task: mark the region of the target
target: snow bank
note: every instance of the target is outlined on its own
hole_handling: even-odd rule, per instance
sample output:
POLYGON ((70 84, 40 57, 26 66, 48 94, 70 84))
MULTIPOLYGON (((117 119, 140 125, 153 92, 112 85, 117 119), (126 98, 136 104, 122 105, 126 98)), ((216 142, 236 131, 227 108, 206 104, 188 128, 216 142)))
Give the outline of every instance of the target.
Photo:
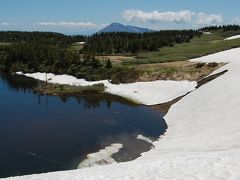
POLYGON ((240 35, 234 35, 236 36, 229 37, 223 40, 228 40, 239 39, 240 37, 240 35))
MULTIPOLYGON (((208 56, 192 60, 193 61, 214 62, 230 62, 221 68, 214 73, 228 69, 229 71, 216 79, 202 86, 186 96, 172 106, 165 117, 168 127, 166 134, 158 141, 154 143, 155 147, 136 160, 130 162, 83 169, 71 171, 50 173, 38 175, 11 178, 15 180, 64 180, 68 179, 75 180, 91 180, 134 179, 139 180, 162 179, 207 180, 236 180, 240 179, 240 102, 240 85, 239 81, 240 73, 240 47, 208 56)), ((152 99, 156 98, 153 95, 152 99)))
POLYGON ((112 155, 118 152, 123 146, 122 144, 111 144, 110 146, 106 147, 98 152, 94 153, 88 154, 86 159, 80 163, 78 167, 79 169, 89 167, 99 166, 109 164, 116 163, 116 162, 112 157, 112 155))
POLYGON ((213 34, 210 32, 203 32, 203 34, 209 35, 213 34))
POLYGON ((140 140, 142 140, 150 144, 153 144, 153 142, 150 138, 146 137, 141 134, 136 137, 136 138, 140 140))
POLYGON ((111 84, 108 80, 96 81, 87 81, 83 79, 78 79, 72 76, 66 75, 55 75, 51 73, 45 74, 47 73, 36 73, 30 74, 28 73, 24 74, 21 72, 17 72, 17 74, 22 75, 43 81, 48 81, 49 83, 62 84, 72 85, 79 86, 85 86, 97 84, 102 83, 106 86, 106 92, 112 94, 120 96, 125 97, 141 104, 149 105, 153 105, 162 103, 170 101, 191 91, 194 90, 197 84, 196 82, 182 81, 162 81, 144 82, 140 82, 124 84, 111 84))

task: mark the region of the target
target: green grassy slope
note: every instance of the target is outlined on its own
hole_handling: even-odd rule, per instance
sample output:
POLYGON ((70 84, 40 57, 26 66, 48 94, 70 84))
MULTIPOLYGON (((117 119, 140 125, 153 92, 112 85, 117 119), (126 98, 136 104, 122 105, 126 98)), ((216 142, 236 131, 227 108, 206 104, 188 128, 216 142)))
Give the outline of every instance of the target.
POLYGON ((200 37, 196 37, 188 43, 178 44, 177 44, 173 47, 166 47, 162 48, 158 51, 154 52, 141 53, 137 54, 137 58, 133 60, 124 61, 123 65, 124 64, 142 64, 155 63, 168 62, 177 61, 190 60, 188 59, 199 57, 210 54, 229 49, 231 48, 240 47, 240 39, 231 40, 227 41, 224 41, 224 38, 226 38, 226 34, 225 33, 217 32, 213 32, 213 34, 208 35, 204 34, 200 37))

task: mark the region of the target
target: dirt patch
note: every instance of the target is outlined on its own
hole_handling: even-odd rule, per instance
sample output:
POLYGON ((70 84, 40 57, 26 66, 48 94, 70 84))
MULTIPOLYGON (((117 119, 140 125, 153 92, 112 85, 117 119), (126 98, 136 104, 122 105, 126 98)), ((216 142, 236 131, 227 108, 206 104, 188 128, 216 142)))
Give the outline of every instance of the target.
POLYGON ((138 65, 138 68, 154 68, 169 67, 187 67, 197 64, 197 62, 185 61, 176 61, 174 62, 170 62, 160 63, 148 64, 144 64, 138 65))
POLYGON ((96 56, 96 58, 102 61, 106 60, 110 59, 109 60, 113 62, 120 63, 127 60, 131 60, 135 59, 135 57, 129 56, 114 55, 110 55, 112 56, 96 56))
POLYGON ((161 63, 153 64, 141 65, 134 67, 143 73, 141 75, 138 80, 139 81, 145 81, 166 80, 173 80, 180 81, 184 80, 193 81, 198 81, 207 76, 217 69, 223 65, 225 64, 223 63, 218 63, 220 64, 215 63, 217 65, 213 66, 212 65, 213 63, 207 63, 209 64, 204 63, 185 61, 180 61, 176 62, 161 63))
MULTIPOLYGON (((192 92, 190 92, 173 100, 168 102, 156 105, 150 106, 149 107, 153 109, 162 112, 160 113, 164 113, 166 114, 169 110, 171 106, 180 100, 185 96, 190 93, 192 92)), ((224 70, 226 71, 223 71, 219 73, 206 77, 199 81, 197 83, 196 89, 197 89, 207 83, 213 80, 226 73, 229 70, 224 70)))

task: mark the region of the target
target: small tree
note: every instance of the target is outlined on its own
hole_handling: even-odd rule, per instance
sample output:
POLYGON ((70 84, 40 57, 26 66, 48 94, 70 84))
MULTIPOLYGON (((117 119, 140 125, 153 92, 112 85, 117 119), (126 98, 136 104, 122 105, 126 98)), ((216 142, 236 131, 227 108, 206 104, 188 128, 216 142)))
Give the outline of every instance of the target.
POLYGON ((112 68, 112 64, 109 58, 106 62, 105 68, 106 67, 108 69, 112 68))

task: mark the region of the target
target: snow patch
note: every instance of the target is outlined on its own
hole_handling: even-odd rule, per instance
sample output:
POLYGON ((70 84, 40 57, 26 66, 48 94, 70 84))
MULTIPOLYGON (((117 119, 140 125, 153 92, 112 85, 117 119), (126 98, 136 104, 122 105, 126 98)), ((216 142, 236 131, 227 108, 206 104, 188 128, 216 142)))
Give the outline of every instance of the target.
POLYGON ((210 32, 203 32, 203 34, 209 35, 213 34, 210 32))
POLYGON ((112 157, 112 155, 118 152, 123 146, 122 144, 117 144, 117 143, 115 144, 111 144, 110 146, 106 147, 98 152, 94 153, 88 154, 86 159, 84 160, 78 165, 78 169, 80 169, 88 167, 100 166, 109 164, 116 163, 116 162, 112 157))
POLYGON ((136 138, 140 140, 142 140, 148 143, 152 144, 153 142, 150 138, 146 137, 141 134, 136 137, 136 138))
POLYGON ((108 80, 94 81, 87 81, 83 79, 77 79, 76 77, 68 75, 57 75, 50 73, 41 73, 39 72, 30 74, 29 72, 25 74, 21 72, 17 72, 16 74, 22 75, 42 81, 48 81, 48 83, 58 84, 62 84, 76 86, 87 86, 102 83, 106 86, 106 92, 115 95, 121 96, 132 100, 141 104, 150 105, 160 104, 166 102, 170 101, 189 92, 194 90, 198 83, 194 81, 193 82, 185 81, 165 81, 161 80, 149 82, 139 82, 123 84, 111 84, 108 80))
POLYGON ((84 41, 80 42, 75 42, 75 44, 82 45, 86 44, 86 42, 82 42, 84 41))
POLYGON ((228 40, 239 39, 240 37, 240 35, 234 35, 236 36, 232 36, 225 39, 223 40, 228 40))

